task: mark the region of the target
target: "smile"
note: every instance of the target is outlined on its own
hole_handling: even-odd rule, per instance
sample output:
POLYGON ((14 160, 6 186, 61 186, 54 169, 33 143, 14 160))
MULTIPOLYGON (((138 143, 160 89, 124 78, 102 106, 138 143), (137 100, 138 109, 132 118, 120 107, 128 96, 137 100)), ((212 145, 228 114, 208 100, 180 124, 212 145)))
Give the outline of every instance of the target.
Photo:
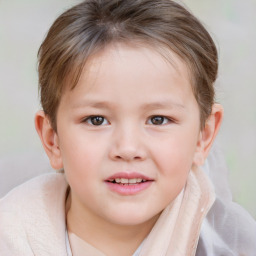
POLYGON ((148 181, 146 179, 136 178, 131 179, 123 178, 118 178, 114 179, 110 179, 109 182, 114 183, 125 185, 130 185, 141 184, 139 183, 144 182, 148 181))
POLYGON ((139 193, 145 190, 150 187, 154 180, 141 174, 137 173, 117 173, 105 180, 105 181, 109 189, 113 192, 117 193, 121 195, 134 195, 139 193))

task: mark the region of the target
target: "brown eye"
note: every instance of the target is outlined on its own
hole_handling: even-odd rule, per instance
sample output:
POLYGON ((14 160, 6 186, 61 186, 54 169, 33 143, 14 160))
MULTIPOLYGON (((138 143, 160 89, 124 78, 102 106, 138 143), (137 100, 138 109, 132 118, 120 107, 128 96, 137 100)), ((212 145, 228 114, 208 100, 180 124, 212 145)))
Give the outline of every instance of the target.
POLYGON ((150 123, 154 125, 160 125, 164 124, 168 122, 168 119, 162 116, 154 116, 150 118, 150 123))
POLYGON ((91 125, 98 126, 102 125, 106 125, 108 123, 106 119, 104 117, 100 116, 90 116, 92 117, 88 117, 85 121, 91 125))

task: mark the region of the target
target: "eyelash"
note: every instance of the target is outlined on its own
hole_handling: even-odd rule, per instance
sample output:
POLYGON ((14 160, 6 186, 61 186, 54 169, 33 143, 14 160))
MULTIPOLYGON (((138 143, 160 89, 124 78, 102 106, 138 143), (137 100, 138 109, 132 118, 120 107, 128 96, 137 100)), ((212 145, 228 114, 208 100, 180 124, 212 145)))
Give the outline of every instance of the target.
POLYGON ((89 125, 96 126, 100 126, 105 125, 110 123, 106 120, 106 118, 102 116, 90 116, 86 118, 82 121, 88 123, 89 125), (99 121, 99 124, 96 124, 92 123, 96 120, 95 119, 102 119, 101 121, 97 120, 95 121, 99 121), (107 123, 104 124, 105 120, 107 123), (93 120, 94 118, 94 121, 91 120, 93 120))
POLYGON ((151 116, 148 120, 147 122, 150 121, 150 125, 161 126, 161 125, 165 125, 171 122, 175 122, 173 120, 167 117, 160 115, 153 115, 155 116, 151 116), (152 120, 155 119, 156 122, 158 122, 160 118, 160 122, 161 123, 156 123, 154 124, 152 120), (156 120, 157 118, 158 120, 156 120))
MULTIPOLYGON (((158 126, 165 125, 171 122, 175 122, 173 120, 167 117, 159 115, 154 115, 149 118, 146 123, 151 125, 158 126), (157 123, 158 122, 160 123, 157 123)), ((110 124, 105 117, 98 115, 100 116, 96 116, 90 116, 84 119, 83 122, 85 122, 89 124, 89 125, 96 126, 101 126, 110 124), (94 123, 94 121, 98 122, 98 124, 94 123)))

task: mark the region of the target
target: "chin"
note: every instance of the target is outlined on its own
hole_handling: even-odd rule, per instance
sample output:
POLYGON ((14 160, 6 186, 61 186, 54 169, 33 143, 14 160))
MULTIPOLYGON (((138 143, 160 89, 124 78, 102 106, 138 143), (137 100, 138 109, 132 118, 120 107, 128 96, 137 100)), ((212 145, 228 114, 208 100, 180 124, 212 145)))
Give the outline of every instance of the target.
POLYGON ((115 214, 111 216, 111 220, 108 220, 114 224, 122 226, 133 226, 140 225, 144 224, 148 222, 155 222, 159 216, 160 214, 161 213, 149 215, 148 213, 146 214, 137 210, 137 212, 126 211, 125 213, 123 212, 122 212, 119 214, 115 214))

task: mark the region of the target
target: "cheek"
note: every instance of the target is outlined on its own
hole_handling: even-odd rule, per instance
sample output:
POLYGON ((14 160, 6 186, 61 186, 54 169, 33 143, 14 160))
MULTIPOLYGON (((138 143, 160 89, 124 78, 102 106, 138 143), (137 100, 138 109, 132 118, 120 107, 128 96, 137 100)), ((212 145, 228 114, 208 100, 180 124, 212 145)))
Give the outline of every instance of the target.
POLYGON ((100 168, 99 156, 100 152, 97 152, 96 147, 89 147, 87 143, 83 143, 83 140, 75 143, 74 142, 74 146, 63 148, 63 162, 66 179, 72 190, 74 194, 82 200, 81 195, 90 194, 95 188, 95 181, 98 181, 101 177, 99 172, 100 168))
POLYGON ((81 180, 88 179, 92 175, 96 174, 102 159, 105 157, 105 149, 104 140, 100 140, 91 136, 82 136, 84 135, 77 132, 75 133, 69 133, 75 135, 70 136, 63 134, 62 138, 66 138, 63 140, 60 139, 60 146, 61 154, 63 162, 64 169, 68 177, 69 176, 73 176, 69 178, 76 177, 77 180, 81 180))
POLYGON ((163 192, 163 196, 168 202, 173 200, 180 192, 185 186, 188 174, 192 166, 196 145, 196 141, 193 137, 189 136, 184 136, 184 132, 182 135, 178 135, 171 137, 167 138, 158 144, 154 143, 157 147, 154 147, 154 151, 153 155, 155 156, 155 162, 157 166, 158 172, 158 179, 160 183, 160 186, 163 192))
POLYGON ((153 155, 156 157, 155 161, 164 172, 164 169, 167 173, 171 172, 175 172, 177 170, 190 170, 193 160, 196 148, 196 140, 190 136, 184 136, 184 132, 183 134, 174 136, 168 136, 160 142, 159 141, 154 143, 155 147, 152 147, 154 151, 153 155))

